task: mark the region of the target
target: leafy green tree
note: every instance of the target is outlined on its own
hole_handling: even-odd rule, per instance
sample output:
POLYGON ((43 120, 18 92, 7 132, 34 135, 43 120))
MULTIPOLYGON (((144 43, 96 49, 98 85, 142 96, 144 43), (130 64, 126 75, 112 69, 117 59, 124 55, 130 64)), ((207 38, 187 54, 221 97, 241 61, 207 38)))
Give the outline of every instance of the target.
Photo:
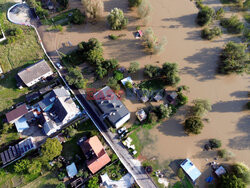
POLYGON ((228 174, 224 174, 226 175, 222 175, 220 179, 218 187, 223 188, 246 188, 246 185, 241 178, 238 178, 234 175, 228 174))
POLYGON ((78 89, 83 88, 81 89, 85 89, 87 85, 87 79, 84 79, 82 74, 80 70, 76 68, 71 68, 70 67, 69 72, 66 77, 66 79, 69 85, 75 85, 78 89))
POLYGON ((163 64, 162 70, 162 74, 164 78, 164 82, 168 85, 175 85, 179 83, 180 79, 178 73, 178 65, 175 63, 169 63, 167 62, 163 64))
POLYGON ((102 67, 109 71, 112 70, 113 70, 118 67, 118 61, 115 59, 109 59, 102 62, 102 67))
POLYGON ((241 22, 240 21, 236 15, 234 15, 229 18, 227 18, 221 19, 221 25, 226 28, 229 33, 231 33, 238 34, 242 32, 244 28, 244 24, 241 22))
POLYGON ((211 23, 215 15, 215 13, 214 9, 211 8, 207 6, 203 6, 200 10, 197 16, 197 23, 201 26, 207 25, 211 23))
POLYGON ((123 73, 121 71, 117 70, 115 71, 114 72, 114 78, 118 81, 122 80, 124 77, 123 73))
POLYGON ((41 173, 42 163, 41 162, 37 160, 33 160, 28 166, 28 172, 31 174, 36 174, 41 173))
POLYGON ((58 188, 66 188, 65 184, 62 182, 60 183, 55 187, 58 188))
POLYGON ((109 24, 112 30, 120 30, 124 28, 125 28, 128 23, 128 19, 127 18, 126 19, 122 10, 117 8, 113 8, 107 18, 109 24))
POLYGON ((86 14, 88 18, 95 19, 97 19, 101 17, 103 13, 104 9, 104 5, 103 0, 82 0, 82 3, 86 14))
POLYGON ((212 149, 215 148, 220 148, 221 146, 222 145, 220 140, 216 139, 210 139, 209 142, 210 146, 212 149))
POLYGON ((189 118, 185 120, 184 130, 189 134, 191 133, 193 134, 197 134, 201 133, 201 130, 204 126, 202 121, 200 117, 189 117, 189 118))
POLYGON ((156 78, 161 76, 161 68, 157 66, 151 65, 146 65, 144 70, 144 74, 150 78, 156 78))
POLYGON ((131 61, 130 66, 128 70, 129 73, 134 73, 138 71, 139 69, 139 63, 137 62, 132 62, 131 61))
POLYGON ((208 100, 201 99, 197 99, 192 102, 193 104, 193 106, 191 108, 191 115, 200 117, 204 115, 207 112, 212 110, 212 109, 211 105, 208 100))
POLYGON ((129 7, 137 7, 141 4, 142 0, 128 0, 129 4, 129 7))
POLYGON ((41 146, 41 151, 42 155, 41 160, 46 163, 49 161, 53 160, 53 159, 61 154, 62 150, 62 148, 63 148, 61 144, 58 140, 58 139, 53 138, 52 140, 52 138, 48 138, 45 143, 41 146))
POLYGON ((172 111, 171 107, 167 107, 162 104, 160 105, 159 106, 157 112, 159 119, 169 118, 172 112, 172 111))
POLYGON ((89 181, 87 185, 87 188, 99 188, 99 182, 98 184, 99 180, 98 177, 94 176, 95 177, 92 177, 89 181))
POLYGON ((14 171, 17 173, 23 174, 28 172, 28 166, 30 163, 30 161, 26 159, 23 159, 19 161, 14 165, 14 171))
POLYGON ((185 174, 182 169, 183 168, 179 168, 177 172, 177 176, 182 180, 185 178, 185 174))
POLYGON ((117 80, 113 77, 110 77, 108 80, 108 81, 107 85, 112 89, 116 91, 120 90, 120 85, 119 85, 117 80))
POLYGON ((247 47, 245 44, 238 44, 231 41, 229 42, 228 42, 223 50, 222 50, 219 67, 219 72, 223 74, 237 73, 238 74, 243 73, 248 71, 249 67, 249 55, 245 52, 247 47))
POLYGON ((79 24, 77 25, 84 23, 85 19, 85 17, 81 12, 79 9, 75 9, 73 12, 73 14, 74 15, 70 16, 70 22, 74 24, 79 24))
POLYGON ((106 76, 108 72, 106 71, 108 70, 100 66, 97 66, 96 70, 96 74, 100 80, 101 79, 105 77, 103 76, 106 76))
POLYGON ((242 179, 244 183, 249 184, 250 182, 250 171, 248 166, 243 163, 234 163, 236 164, 232 165, 232 171, 234 175, 238 178, 241 178, 242 179))

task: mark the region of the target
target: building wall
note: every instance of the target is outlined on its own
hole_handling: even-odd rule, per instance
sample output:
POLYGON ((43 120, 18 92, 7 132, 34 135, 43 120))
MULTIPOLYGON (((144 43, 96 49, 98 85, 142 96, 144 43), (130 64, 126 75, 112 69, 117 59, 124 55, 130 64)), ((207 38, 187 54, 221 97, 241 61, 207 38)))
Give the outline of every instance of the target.
POLYGON ((115 124, 115 127, 118 129, 119 128, 126 122, 130 119, 130 113, 129 113, 125 116, 115 124))
POLYGON ((39 82, 41 82, 39 81, 43 78, 47 78, 47 77, 52 75, 54 73, 51 71, 45 74, 30 82, 26 84, 28 88, 29 87, 30 87, 34 85, 39 82))

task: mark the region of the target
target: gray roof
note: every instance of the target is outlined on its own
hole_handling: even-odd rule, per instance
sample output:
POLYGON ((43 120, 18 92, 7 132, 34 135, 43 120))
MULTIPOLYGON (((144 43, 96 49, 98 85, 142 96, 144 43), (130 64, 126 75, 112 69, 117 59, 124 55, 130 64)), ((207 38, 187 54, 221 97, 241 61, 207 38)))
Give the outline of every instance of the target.
POLYGON ((53 72, 52 71, 50 67, 44 59, 37 62, 38 63, 33 64, 28 67, 24 69, 17 73, 20 78, 26 85, 32 81, 40 77, 49 72, 53 72))
POLYGON ((97 105, 104 115, 105 116, 107 117, 110 122, 114 125, 120 120, 128 114, 130 113, 129 111, 124 105, 121 101, 115 94, 109 86, 107 86, 105 87, 93 95, 97 105))

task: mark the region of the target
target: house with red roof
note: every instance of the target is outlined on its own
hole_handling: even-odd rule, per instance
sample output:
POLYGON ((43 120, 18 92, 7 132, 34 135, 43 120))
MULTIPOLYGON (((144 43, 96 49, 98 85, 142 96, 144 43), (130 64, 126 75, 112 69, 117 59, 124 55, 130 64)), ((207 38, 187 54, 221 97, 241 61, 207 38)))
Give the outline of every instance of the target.
POLYGON ((86 158, 87 165, 90 171, 94 174, 101 169, 111 161, 102 144, 98 138, 97 136, 94 136, 79 144, 86 158))
POLYGON ((8 123, 12 124, 16 122, 19 118, 28 113, 28 110, 26 104, 22 104, 24 105, 19 106, 15 109, 7 113, 6 114, 6 118, 8 122, 8 123))

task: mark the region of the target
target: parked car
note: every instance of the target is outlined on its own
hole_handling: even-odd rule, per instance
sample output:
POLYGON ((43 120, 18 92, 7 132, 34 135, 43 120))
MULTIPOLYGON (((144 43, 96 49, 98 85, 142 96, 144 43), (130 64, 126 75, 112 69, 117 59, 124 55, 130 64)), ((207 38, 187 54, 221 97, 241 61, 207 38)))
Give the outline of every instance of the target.
POLYGON ((56 63, 56 66, 60 69, 62 69, 63 68, 60 63, 56 63))
POLYGON ((126 127, 123 127, 117 130, 117 131, 120 136, 123 132, 127 131, 126 127))
POLYGON ((127 134, 128 132, 128 130, 125 130, 125 132, 124 130, 120 136, 120 139, 124 138, 127 134))

